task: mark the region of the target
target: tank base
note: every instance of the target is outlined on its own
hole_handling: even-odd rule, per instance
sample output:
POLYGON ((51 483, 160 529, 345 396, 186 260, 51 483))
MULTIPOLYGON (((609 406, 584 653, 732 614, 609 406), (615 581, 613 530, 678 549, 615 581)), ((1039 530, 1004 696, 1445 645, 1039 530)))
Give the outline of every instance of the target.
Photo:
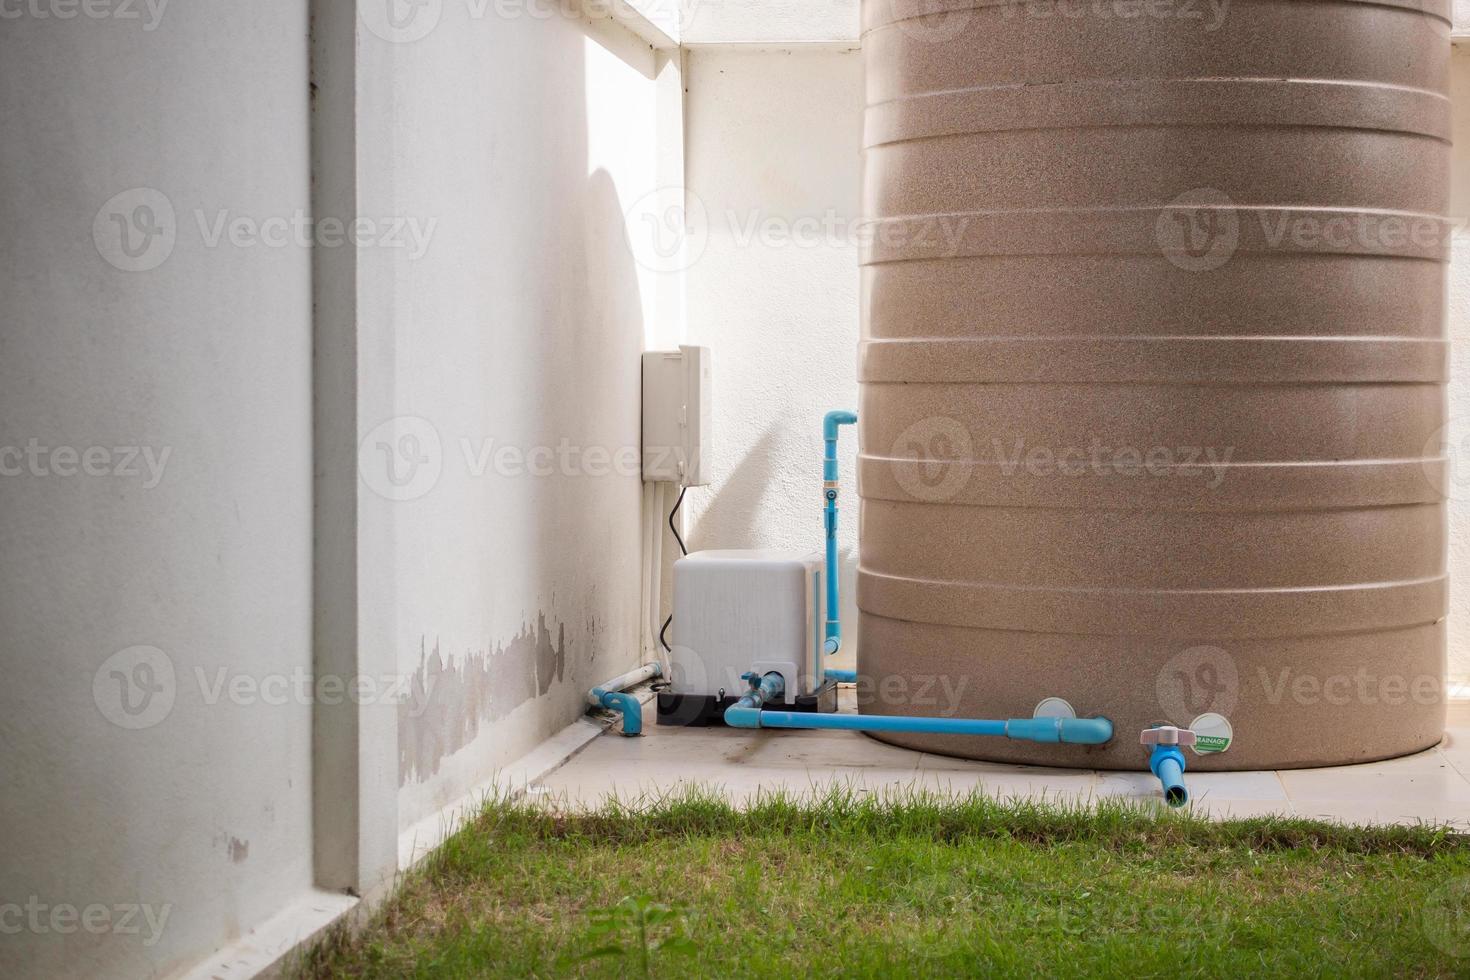
POLYGON ((1225 640, 1079 636, 985 630, 907 622, 863 614, 857 704, 863 714, 1003 718, 1024 716, 1045 697, 1066 698, 1082 717, 1104 716, 1115 723, 1116 739, 1106 746, 1039 745, 1005 740, 917 734, 883 734, 881 742, 955 758, 1063 768, 1147 771, 1148 752, 1137 740, 1143 729, 1163 724, 1185 727, 1207 711, 1225 715, 1234 727, 1234 742, 1224 755, 1190 755, 1190 771, 1244 771, 1331 767, 1370 763, 1427 751, 1444 740, 1447 707, 1444 622, 1377 633, 1267 640, 1225 640))

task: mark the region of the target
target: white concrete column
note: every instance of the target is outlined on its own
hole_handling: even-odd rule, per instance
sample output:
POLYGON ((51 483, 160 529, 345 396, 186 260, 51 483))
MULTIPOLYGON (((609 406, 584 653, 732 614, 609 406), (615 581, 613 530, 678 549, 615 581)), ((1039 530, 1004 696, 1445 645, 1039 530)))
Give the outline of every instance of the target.
POLYGON ((312 887, 312 455, 308 19, 307 0, 67 3, 42 1, 0 6, 0 578, 0 838, 0 904, 23 908, 22 933, 0 936, 0 976, 155 975, 195 962, 302 896, 312 887))

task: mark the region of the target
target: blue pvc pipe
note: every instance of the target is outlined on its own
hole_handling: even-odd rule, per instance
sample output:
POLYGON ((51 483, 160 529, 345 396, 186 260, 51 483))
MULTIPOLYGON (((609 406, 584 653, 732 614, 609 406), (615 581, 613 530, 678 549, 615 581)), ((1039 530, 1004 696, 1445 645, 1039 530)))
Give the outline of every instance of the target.
POLYGON ((622 692, 602 692, 599 697, 603 707, 620 712, 623 718, 622 735, 629 737, 641 736, 642 726, 641 702, 637 697, 622 692))
POLYGON ((1159 745, 1154 747, 1150 760, 1150 768, 1162 785, 1165 801, 1170 807, 1179 808, 1189 804, 1189 793, 1183 777, 1187 767, 1186 757, 1178 746, 1159 745))
POLYGON ((826 680, 841 683, 853 684, 857 683, 858 675, 855 670, 826 669, 824 676, 826 680))
POLYGON ((1015 740, 1054 744, 1101 745, 1111 740, 1114 726, 1106 719, 1032 718, 1006 721, 889 716, 871 716, 764 711, 736 704, 726 710, 725 719, 727 726, 741 728, 813 729, 1003 737, 1015 740))
POLYGON ((839 467, 837 452, 840 426, 857 424, 857 415, 847 411, 833 411, 825 415, 823 429, 825 448, 823 475, 824 483, 826 549, 826 596, 827 620, 825 634, 824 653, 829 657, 841 649, 840 601, 837 529, 838 525, 839 467))
POLYGON ((641 701, 635 696, 623 693, 623 689, 647 679, 661 677, 663 672, 660 664, 652 663, 612 680, 590 690, 588 697, 589 701, 601 707, 619 712, 622 716, 622 734, 630 738, 642 735, 642 720, 641 701))
POLYGON ((742 677, 751 684, 751 688, 730 710, 741 708, 759 713, 763 706, 781 698, 784 692, 784 678, 778 673, 771 672, 761 677, 751 672, 742 677))

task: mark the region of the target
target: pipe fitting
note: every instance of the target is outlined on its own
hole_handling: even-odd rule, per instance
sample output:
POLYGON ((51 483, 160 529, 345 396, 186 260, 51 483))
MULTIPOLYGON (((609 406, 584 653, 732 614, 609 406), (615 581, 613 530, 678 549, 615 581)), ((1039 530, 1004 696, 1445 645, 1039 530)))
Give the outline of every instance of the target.
POLYGON ((622 713, 622 734, 626 737, 639 737, 642 733, 642 721, 641 702, 637 697, 623 692, 604 692, 600 699, 601 706, 622 713))
POLYGON ((847 425, 855 425, 859 419, 854 412, 838 410, 827 413, 824 419, 824 440, 836 443, 839 436, 839 427, 847 425))
POLYGON ((617 711, 622 715, 622 734, 626 737, 636 737, 642 735, 642 719, 641 702, 637 697, 623 693, 628 687, 662 676, 663 672, 660 663, 650 663, 611 680, 589 691, 588 700, 590 705, 617 711))
POLYGON ((1161 782, 1165 801, 1171 808, 1181 808, 1188 804, 1190 797, 1183 778, 1187 768, 1187 761, 1181 747, 1196 745, 1196 732, 1165 725, 1145 730, 1141 736, 1141 743, 1152 748, 1150 759, 1150 769, 1161 782))
POLYGON ((1105 718, 1078 718, 1042 717, 1038 718, 1010 720, 1006 724, 1006 736, 1011 739, 1029 741, 1045 744, 1103 745, 1111 741, 1114 733, 1112 722, 1105 718))
POLYGON ((724 719, 727 726, 735 728, 762 728, 761 718, 764 705, 780 699, 784 692, 784 678, 779 673, 771 672, 762 677, 752 672, 742 676, 750 685, 750 690, 725 712, 724 719))

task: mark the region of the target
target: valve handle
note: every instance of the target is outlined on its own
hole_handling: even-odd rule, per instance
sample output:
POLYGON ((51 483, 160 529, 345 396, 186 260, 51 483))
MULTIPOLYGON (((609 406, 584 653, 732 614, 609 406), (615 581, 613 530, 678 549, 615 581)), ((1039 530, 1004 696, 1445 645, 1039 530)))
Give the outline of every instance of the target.
POLYGON ((1147 746, 1161 745, 1166 746, 1180 746, 1191 747, 1196 744, 1197 735, 1194 731, 1187 729, 1181 729, 1171 726, 1160 726, 1145 730, 1141 733, 1140 740, 1141 744, 1147 746))

